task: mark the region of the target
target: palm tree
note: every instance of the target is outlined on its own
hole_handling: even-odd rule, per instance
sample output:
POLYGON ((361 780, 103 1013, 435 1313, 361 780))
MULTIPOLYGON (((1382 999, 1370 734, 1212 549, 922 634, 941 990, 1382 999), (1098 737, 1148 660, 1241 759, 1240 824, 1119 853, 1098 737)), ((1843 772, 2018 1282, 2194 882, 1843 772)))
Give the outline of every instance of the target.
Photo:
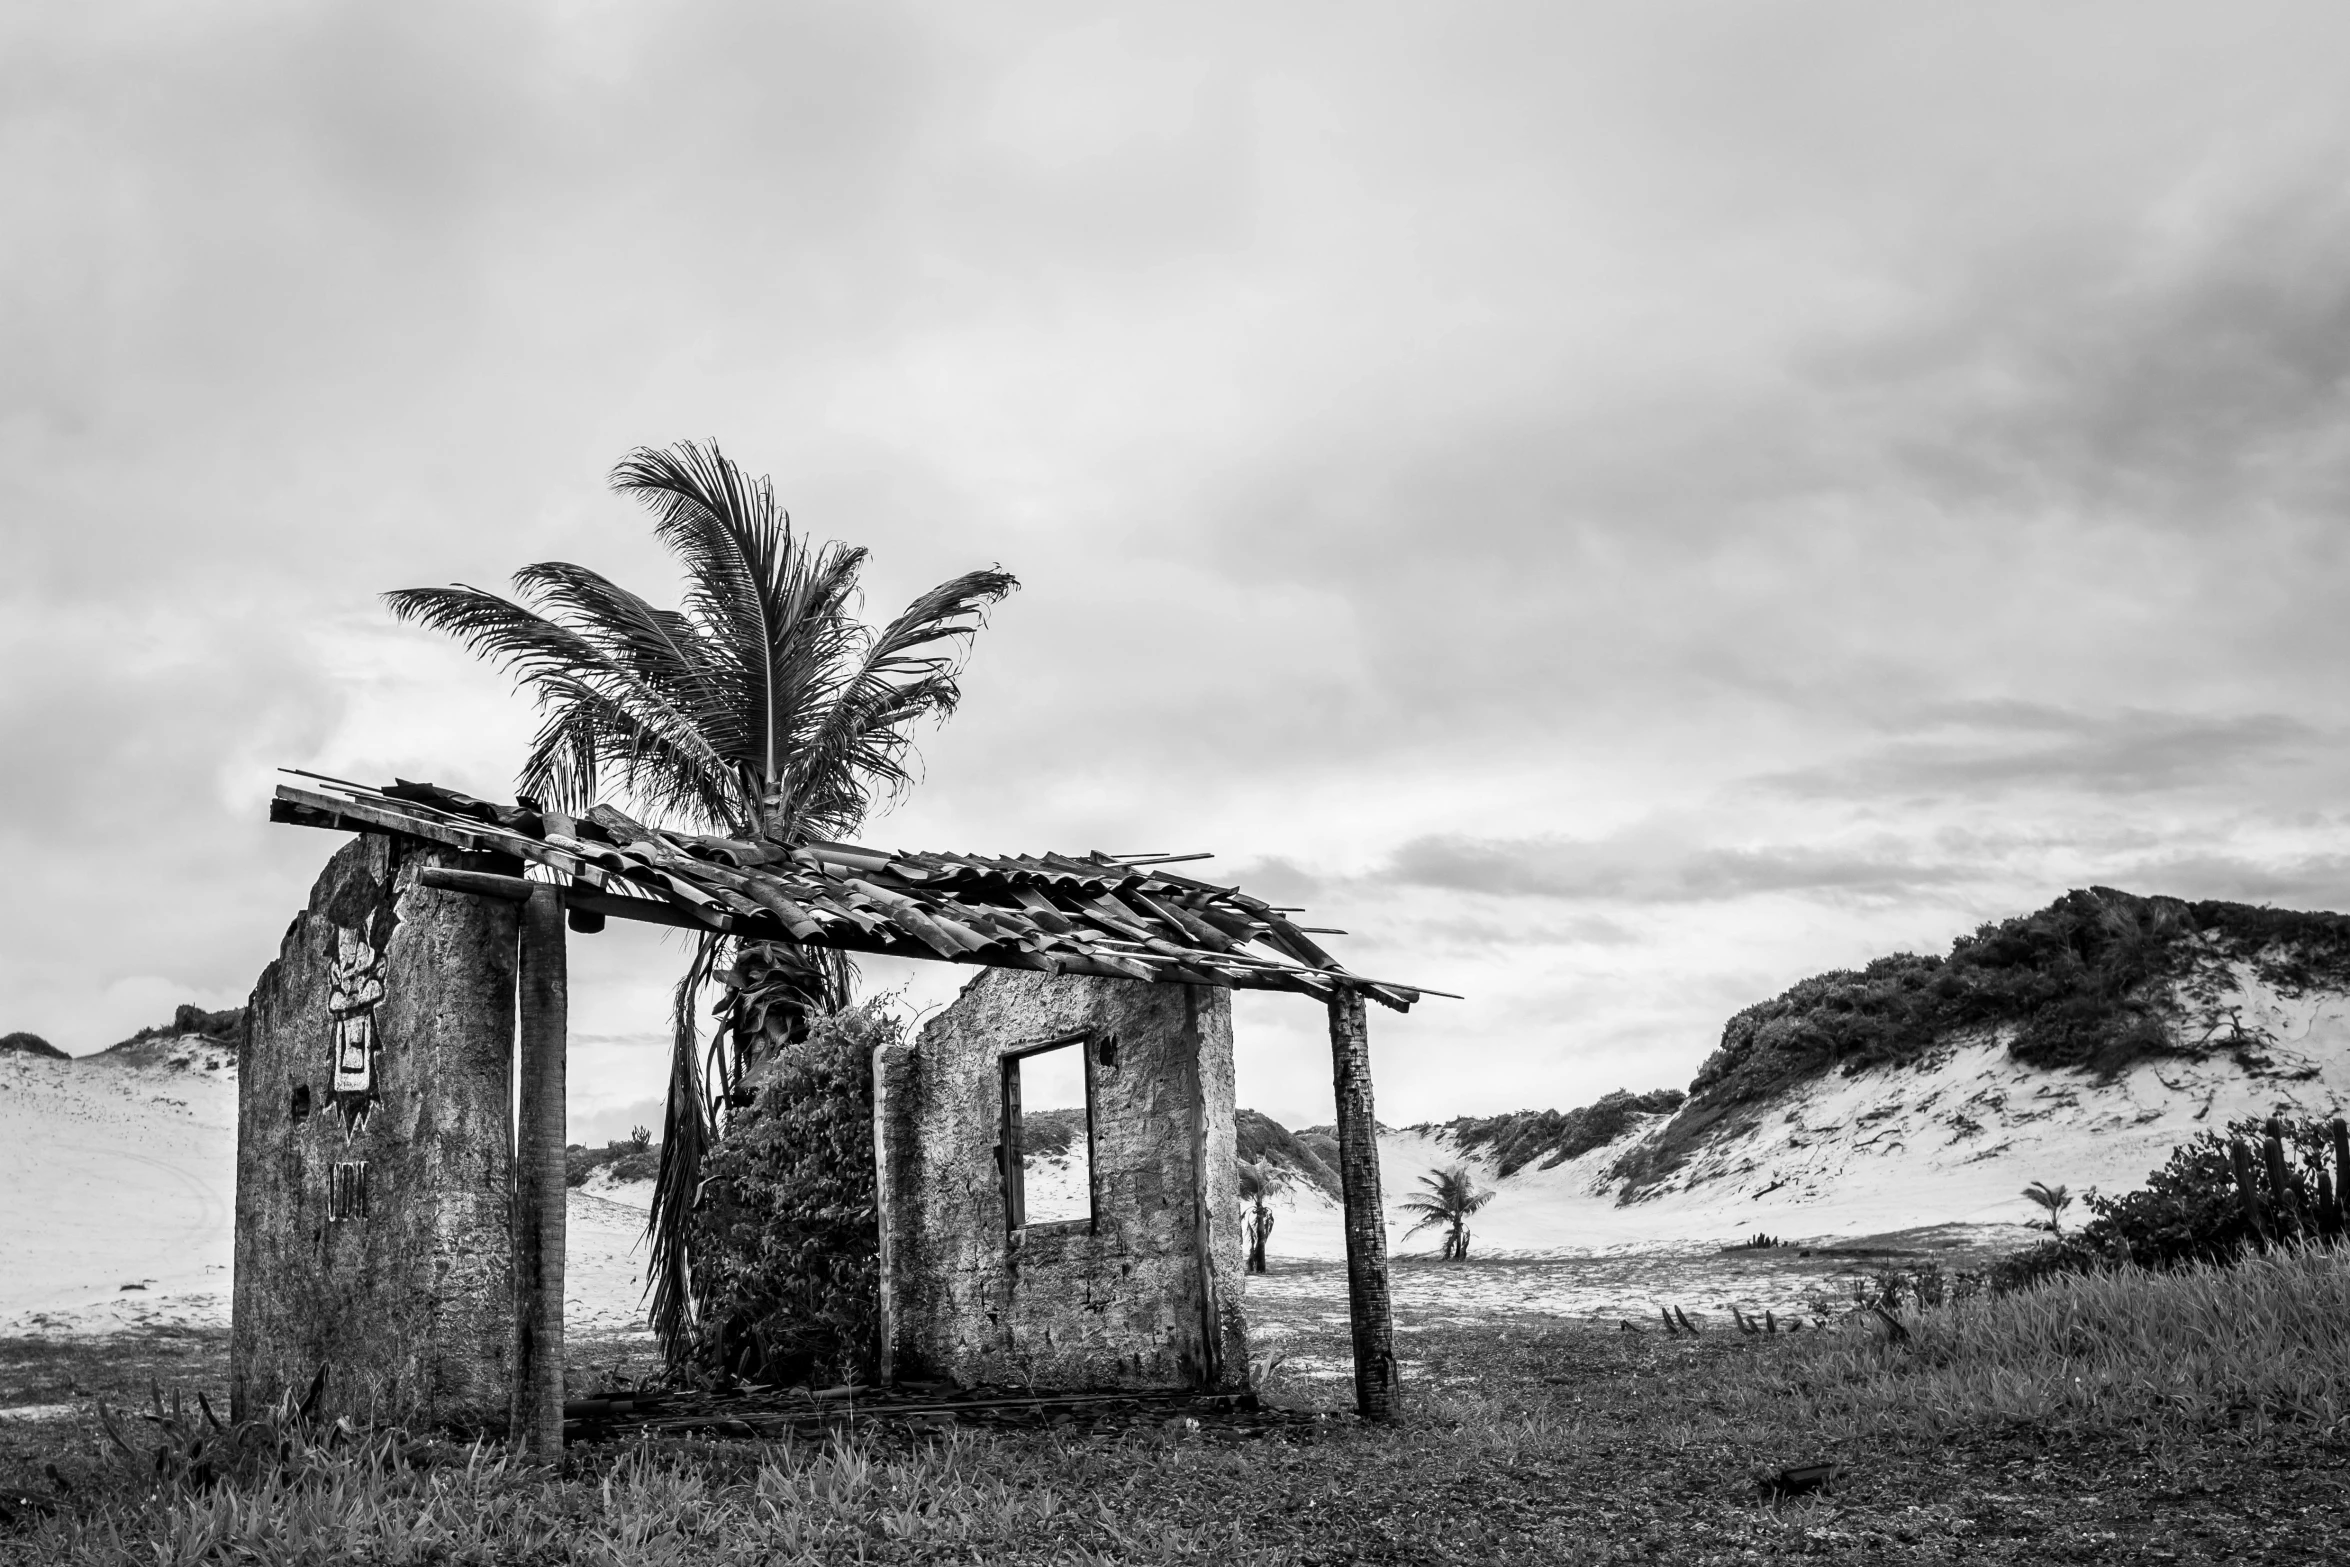
POLYGON ((1246 1272, 1263 1274, 1267 1271, 1266 1248, 1277 1219, 1267 1202, 1270 1192, 1269 1174, 1264 1166, 1255 1162, 1241 1162, 1238 1167, 1239 1194, 1248 1206, 1243 1215, 1243 1235, 1247 1245, 1246 1272))
POLYGON ((1399 1206, 1420 1218, 1405 1232, 1407 1238, 1421 1230, 1441 1226, 1449 1226, 1442 1250, 1445 1261, 1465 1260, 1469 1251, 1471 1234, 1466 1221, 1494 1198, 1495 1192, 1478 1193, 1464 1166, 1456 1166, 1423 1176, 1420 1181, 1429 1191, 1410 1195, 1399 1206))
MULTIPOLYGON (((561 811, 582 812, 613 783, 645 814, 688 828, 783 843, 851 835, 877 800, 898 795, 912 782, 911 728, 918 719, 949 716, 959 703, 958 657, 992 605, 1018 585, 1002 570, 973 571, 939 584, 878 630, 855 617, 864 550, 838 543, 815 545, 794 530, 766 478, 749 479, 715 444, 635 449, 612 471, 611 484, 652 510, 656 536, 681 562, 687 586, 679 609, 661 609, 590 569, 558 561, 526 566, 512 577, 519 602, 463 585, 386 594, 394 617, 451 633, 476 655, 502 663, 535 698, 542 720, 516 786, 524 798, 561 811)), ((839 952, 704 934, 675 992, 670 1080, 651 1218, 653 1324, 672 1356, 684 1353, 693 1313, 686 1241, 703 1154, 739 1098, 736 1087, 760 1056, 806 1035, 812 1017, 847 1003, 851 969, 839 952), (706 1056, 697 1046, 693 999, 713 979, 726 987, 706 1056)))
POLYGON ((2067 1186, 2059 1184, 2052 1187, 2043 1182, 2036 1181, 2022 1191, 2022 1196, 2048 1212, 2047 1226, 2053 1235, 2060 1234, 2061 1213, 2074 1201, 2067 1186))

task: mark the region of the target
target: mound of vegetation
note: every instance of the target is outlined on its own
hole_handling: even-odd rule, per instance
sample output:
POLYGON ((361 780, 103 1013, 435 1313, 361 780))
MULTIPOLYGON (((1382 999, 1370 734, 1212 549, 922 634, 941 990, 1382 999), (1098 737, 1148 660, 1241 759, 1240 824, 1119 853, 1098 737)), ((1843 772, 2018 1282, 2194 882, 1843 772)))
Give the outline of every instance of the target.
POLYGON ((1548 1169, 1616 1140, 1635 1125, 1636 1118, 1679 1110, 1688 1096, 1679 1090, 1661 1089, 1639 1094, 1619 1089, 1586 1106, 1566 1111, 1527 1111, 1485 1118, 1464 1117, 1442 1124, 1464 1154, 1489 1150, 1503 1179, 1530 1165, 1548 1169))
POLYGON ((38 1057, 64 1060, 71 1059, 67 1053, 56 1047, 40 1036, 29 1032, 17 1031, 0 1036, 0 1054, 15 1053, 38 1057))
MULTIPOLYGON (((1340 1155, 1335 1126, 1315 1126, 1297 1129, 1294 1135, 1297 1144, 1311 1153, 1334 1173, 1339 1169, 1340 1155)), ((1383 1134, 1389 1129, 1380 1125, 1377 1130, 1383 1134)))
POLYGON ((1050 1157, 1063 1154, 1086 1137, 1087 1113, 1081 1106, 1040 1110, 1023 1110, 1020 1123, 1021 1145, 1024 1154, 1050 1157))
MULTIPOLYGON (((2227 962, 2247 962, 2262 980, 2289 994, 2321 985, 2350 988, 2350 917, 2136 895, 2100 887, 2069 892, 2041 911, 1980 927, 1942 956, 1898 953, 1861 968, 1815 976, 1730 1018, 1717 1050, 1700 1068, 1683 1111, 1659 1138, 1626 1156, 1611 1173, 1629 1180, 1628 1194, 1679 1167, 1701 1140, 1740 1128, 1749 1107, 1767 1102, 1795 1083, 1824 1074, 1912 1062, 1962 1030, 2003 1030, 2015 1060, 2040 1069, 2080 1069, 2111 1077, 2150 1057, 2194 1051, 2177 1037, 2177 994, 2227 962)), ((2223 1037, 2202 1048, 2226 1049, 2245 1041, 2223 1037)))
POLYGON ((1342 1200, 1342 1183, 1336 1168, 1335 1140, 1331 1139, 1327 1153, 1309 1144, 1302 1134, 1294 1134, 1273 1119, 1249 1108, 1236 1111, 1236 1157, 1241 1164, 1258 1166, 1269 1171, 1285 1170, 1337 1200, 1342 1200))
POLYGON ((645 1127, 637 1127, 627 1139, 609 1141, 602 1149, 591 1149, 584 1145, 569 1145, 565 1155, 567 1187, 580 1187, 600 1170, 609 1170, 609 1180, 617 1184, 653 1179, 658 1169, 660 1146, 645 1127))
POLYGON ((869 1380, 876 1350, 878 1285, 875 1173, 872 1151, 873 1052, 900 1030, 897 1019, 868 1006, 847 1008, 819 1020, 807 1038, 784 1047, 754 1069, 743 1085, 753 1100, 736 1112, 702 1164, 702 1183, 695 1209, 699 1245, 691 1255, 693 1294, 698 1307, 692 1358, 708 1380, 744 1377, 773 1385, 869 1380))
POLYGON ((138 1052, 140 1047, 193 1035, 203 1036, 233 1053, 239 1049, 244 1038, 247 1010, 244 1006, 209 1011, 188 1003, 176 1007, 172 1021, 144 1028, 100 1053, 138 1052))

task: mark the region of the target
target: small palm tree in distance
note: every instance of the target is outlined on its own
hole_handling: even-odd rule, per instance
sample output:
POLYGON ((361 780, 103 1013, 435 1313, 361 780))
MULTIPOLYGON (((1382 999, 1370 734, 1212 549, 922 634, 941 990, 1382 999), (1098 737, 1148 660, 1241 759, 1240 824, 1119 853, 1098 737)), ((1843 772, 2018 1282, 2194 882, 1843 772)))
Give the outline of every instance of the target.
POLYGON ((1492 1200, 1495 1192, 1478 1192, 1464 1166, 1455 1166, 1422 1176, 1421 1183, 1428 1190, 1411 1194, 1400 1205, 1405 1211, 1419 1217, 1406 1232, 1406 1238, 1425 1229, 1445 1227, 1447 1231, 1441 1254, 1446 1261, 1466 1260, 1472 1236, 1466 1221, 1492 1200))
POLYGON ((2044 1210, 2048 1216, 2046 1224, 2052 1234, 2060 1234, 2061 1216, 2074 1200, 2067 1186, 2060 1184, 2053 1186, 2036 1180, 2021 1193, 2025 1198, 2044 1210))
POLYGON ((1259 1163, 1243 1161, 1238 1166, 1239 1192, 1246 1207, 1243 1216, 1243 1235, 1247 1245, 1246 1271, 1259 1274, 1267 1272, 1266 1248, 1277 1218, 1268 1205, 1270 1182, 1268 1170, 1259 1163))
MULTIPOLYGON (((952 715, 959 701, 959 655, 1016 579, 994 568, 966 572, 925 592, 886 625, 868 626, 857 615, 863 548, 811 541, 794 528, 767 479, 747 475, 712 443, 635 449, 612 471, 611 485, 653 512, 655 535, 684 568, 685 593, 678 609, 661 608, 584 566, 548 561, 515 572, 516 600, 462 585, 386 593, 394 617, 449 633, 477 655, 502 664, 535 698, 543 718, 517 789, 557 810, 578 813, 598 802, 600 785, 614 784, 656 825, 787 844, 848 836, 875 805, 913 782, 912 727, 952 715)), ((811 1019, 847 1003, 851 971, 840 952, 703 934, 674 997, 671 1074, 651 1216, 652 1325, 673 1357, 682 1353, 693 1318, 687 1236, 705 1148, 742 1097, 736 1089, 760 1059, 806 1036, 811 1019), (726 987, 706 1059, 698 1048, 692 1001, 705 983, 726 987)))

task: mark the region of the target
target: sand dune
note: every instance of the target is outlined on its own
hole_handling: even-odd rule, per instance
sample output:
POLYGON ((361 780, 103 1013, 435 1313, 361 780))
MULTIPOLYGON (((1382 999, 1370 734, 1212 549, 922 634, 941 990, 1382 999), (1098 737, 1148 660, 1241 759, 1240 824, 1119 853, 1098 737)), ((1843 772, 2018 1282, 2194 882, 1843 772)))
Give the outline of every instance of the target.
MULTIPOLYGON (((2129 1190, 2180 1141, 2248 1115, 2336 1113, 2350 1103, 2350 996, 2327 990, 2282 994, 2243 969, 2225 999, 2232 1023, 2260 1036, 2259 1050, 2146 1062, 2114 1082, 2019 1065, 1996 1036, 1954 1041, 1914 1064, 1813 1079, 1762 1105, 1636 1202, 1620 1203, 1608 1166, 1665 1120, 1645 1117, 1614 1143, 1548 1169, 1530 1166, 1503 1178, 1487 1156, 1463 1153, 1442 1127, 1383 1129, 1381 1157, 1391 1254, 1432 1253, 1436 1235, 1408 1236, 1400 1202, 1430 1172, 1459 1163, 1498 1195, 1474 1220, 1476 1257, 1536 1259, 1710 1252, 1760 1230, 1795 1241, 1935 1228, 1981 1240, 2028 1238, 2022 1186, 2034 1180, 2129 1190)), ((232 1250, 235 1071, 214 1046, 194 1038, 132 1060, 0 1058, 0 1333, 79 1333, 175 1322, 226 1323, 232 1250)), ((570 1194, 569 1313, 581 1330, 625 1330, 642 1324, 643 1221, 651 1184, 596 1180, 570 1194)), ((1336 1260, 1345 1254, 1338 1203, 1306 1181, 1276 1179, 1274 1258, 1336 1260)), ((1074 1188, 1074 1169, 1032 1170, 1032 1193, 1074 1188)))

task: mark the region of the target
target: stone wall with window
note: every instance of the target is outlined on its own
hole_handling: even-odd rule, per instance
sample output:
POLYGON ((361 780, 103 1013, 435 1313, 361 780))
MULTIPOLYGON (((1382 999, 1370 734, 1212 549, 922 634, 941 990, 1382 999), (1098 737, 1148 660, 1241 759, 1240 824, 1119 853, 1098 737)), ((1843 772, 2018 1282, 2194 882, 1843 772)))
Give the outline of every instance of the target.
POLYGON ((491 860, 365 834, 333 855, 253 993, 240 1075, 230 1407, 241 1416, 306 1389, 321 1363, 330 1367, 325 1412, 423 1427, 497 1427, 506 1422, 511 1355, 511 1061, 515 1014, 516 941, 513 905, 426 889, 415 878, 425 864, 509 870, 491 860))
POLYGON ((876 1054, 876 1119, 884 1237, 883 1308, 894 1375, 1049 1388, 1244 1386, 1246 1357, 1234 1150, 1234 1101, 1230 993, 1221 989, 989 969, 907 1044, 886 1046, 876 1054))

